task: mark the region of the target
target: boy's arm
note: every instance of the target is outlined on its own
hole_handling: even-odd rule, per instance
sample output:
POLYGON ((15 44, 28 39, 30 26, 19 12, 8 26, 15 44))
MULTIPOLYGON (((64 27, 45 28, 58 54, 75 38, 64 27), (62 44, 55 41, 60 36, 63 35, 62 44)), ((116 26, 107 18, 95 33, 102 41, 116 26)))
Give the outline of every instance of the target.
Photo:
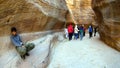
POLYGON ((11 36, 11 39, 12 43, 16 46, 22 46, 22 44, 17 43, 11 36))
POLYGON ((22 42, 21 38, 18 34, 20 42, 22 42))

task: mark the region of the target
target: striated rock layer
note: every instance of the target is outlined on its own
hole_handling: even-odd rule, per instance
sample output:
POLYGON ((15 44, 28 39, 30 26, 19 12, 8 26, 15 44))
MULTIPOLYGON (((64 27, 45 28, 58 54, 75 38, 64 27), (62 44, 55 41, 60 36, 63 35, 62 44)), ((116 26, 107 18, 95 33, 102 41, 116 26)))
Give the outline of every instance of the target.
POLYGON ((88 24, 94 22, 94 13, 91 7, 91 1, 93 0, 66 0, 67 5, 71 16, 73 21, 75 22, 73 23, 82 24, 88 24))
POLYGON ((36 32, 45 30, 58 29, 62 28, 64 24, 65 20, 66 21, 65 17, 67 9, 66 4, 65 6, 65 1, 63 0, 51 0, 53 1, 49 0, 0 0, 0 36, 7 35, 11 34, 10 33, 10 28, 13 26, 17 27, 17 28, 21 33, 28 32, 36 32))
POLYGON ((92 7, 93 5, 93 10, 95 11, 96 17, 96 22, 98 23, 99 27, 99 31, 101 39, 106 43, 112 47, 120 51, 120 0, 93 0, 92 5, 93 3, 92 7))
POLYGON ((53 1, 49 0, 0 0, 0 32, 0 36, 3 36, 10 35, 10 28, 13 26, 17 27, 20 33, 32 32, 36 32, 46 30, 59 29, 64 27, 65 22, 72 22, 80 24, 81 23, 86 23, 84 24, 92 23, 94 21, 93 16, 94 18, 94 13, 91 8, 91 0, 51 0, 53 1))
MULTIPOLYGON (((63 28, 65 23, 63 23, 67 20, 65 18, 68 10, 64 0, 30 0, 0 0, 0 61, 3 61, 1 62, 0 63, 0 68, 18 68, 19 64, 24 62, 20 57, 16 51, 16 50, 12 43, 11 45, 10 36, 10 28, 13 26, 17 27, 18 31, 18 33, 21 33, 22 35, 23 41, 25 42, 36 39, 43 37, 41 36, 46 36, 48 34, 52 34, 53 30, 52 32, 42 33, 41 35, 40 31, 44 31, 48 30, 59 29, 63 28)), ((29 61, 34 67, 39 68, 46 68, 44 67, 38 67, 40 66, 44 66, 45 63, 45 66, 47 62, 45 61, 44 62, 44 58, 46 60, 45 54, 46 55, 49 51, 48 49, 46 50, 45 48, 48 48, 45 43, 42 48, 40 47, 42 51, 41 51, 38 49, 36 49, 30 52, 34 52, 35 56, 39 53, 39 57, 38 55, 36 59, 33 58, 35 57, 31 57, 31 59, 35 59, 33 61, 29 61), (40 62, 36 64, 35 61, 40 62), (42 50, 44 47, 44 51, 42 50), (36 51, 37 50, 39 51, 36 51), (41 59, 38 59, 39 58, 41 59)), ((39 42, 39 44, 35 44, 39 46, 40 42, 41 41, 37 41, 39 42)), ((21 66, 24 66, 20 68, 22 68, 25 66, 23 65, 21 66)), ((26 68, 30 68, 30 67, 24 67, 26 68)), ((47 42, 48 43, 49 45, 49 42, 47 42)), ((48 38, 50 38, 49 36, 48 38)), ((32 68, 33 68, 32 66, 31 67, 32 68)))

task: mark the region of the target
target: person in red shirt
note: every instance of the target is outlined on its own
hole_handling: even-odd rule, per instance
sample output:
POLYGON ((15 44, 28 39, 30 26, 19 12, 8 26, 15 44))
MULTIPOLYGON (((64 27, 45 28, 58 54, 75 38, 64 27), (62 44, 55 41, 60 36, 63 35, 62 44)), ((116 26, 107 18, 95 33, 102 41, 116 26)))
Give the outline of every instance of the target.
POLYGON ((68 29, 69 36, 69 40, 72 40, 72 38, 74 31, 73 26, 74 25, 70 24, 67 29, 68 29))

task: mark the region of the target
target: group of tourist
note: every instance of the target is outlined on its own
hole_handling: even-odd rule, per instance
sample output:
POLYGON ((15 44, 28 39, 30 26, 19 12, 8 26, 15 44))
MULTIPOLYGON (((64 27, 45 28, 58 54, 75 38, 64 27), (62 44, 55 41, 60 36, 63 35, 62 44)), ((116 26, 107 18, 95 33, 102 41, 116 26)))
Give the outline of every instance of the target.
MULTIPOLYGON (((70 24, 66 27, 68 28, 65 28, 65 35, 66 33, 65 37, 68 38, 70 39, 68 40, 72 40, 73 36, 74 36, 75 41, 76 40, 80 38, 81 41, 85 35, 87 29, 86 29, 84 25, 77 25, 77 23, 74 27, 72 24, 70 24)), ((93 36, 93 32, 95 37, 96 36, 97 28, 98 27, 94 27, 94 29, 92 25, 89 25, 88 30, 89 34, 89 38, 91 38, 93 36)))

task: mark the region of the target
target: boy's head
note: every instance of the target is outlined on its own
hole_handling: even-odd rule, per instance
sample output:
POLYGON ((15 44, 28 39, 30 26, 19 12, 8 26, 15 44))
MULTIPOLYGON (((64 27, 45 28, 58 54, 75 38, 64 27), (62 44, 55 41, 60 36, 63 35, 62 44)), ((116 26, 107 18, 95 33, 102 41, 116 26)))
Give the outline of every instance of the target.
POLYGON ((14 27, 12 27, 11 30, 12 35, 16 35, 17 33, 17 29, 14 27))

